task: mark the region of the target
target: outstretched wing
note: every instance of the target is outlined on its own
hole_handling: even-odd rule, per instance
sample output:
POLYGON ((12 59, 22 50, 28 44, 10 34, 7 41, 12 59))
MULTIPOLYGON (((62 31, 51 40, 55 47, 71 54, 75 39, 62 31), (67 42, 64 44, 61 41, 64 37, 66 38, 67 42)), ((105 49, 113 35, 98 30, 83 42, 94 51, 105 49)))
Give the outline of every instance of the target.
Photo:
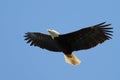
POLYGON ((112 25, 110 24, 105 24, 105 22, 102 23, 98 24, 90 27, 84 28, 74 32, 66 34, 60 35, 60 39, 61 38, 65 40, 67 40, 68 45, 69 44, 72 51, 80 50, 87 49, 94 47, 100 43, 102 43, 106 40, 109 40, 111 38, 112 34, 110 33, 112 33, 111 29, 113 28, 106 27, 112 25))
POLYGON ((26 32, 24 38, 25 36, 25 41, 26 39, 28 44, 29 42, 31 46, 34 45, 34 46, 38 46, 38 47, 52 51, 59 51, 57 52, 61 51, 55 40, 51 38, 51 36, 46 34, 35 32, 28 32, 27 34, 26 32))

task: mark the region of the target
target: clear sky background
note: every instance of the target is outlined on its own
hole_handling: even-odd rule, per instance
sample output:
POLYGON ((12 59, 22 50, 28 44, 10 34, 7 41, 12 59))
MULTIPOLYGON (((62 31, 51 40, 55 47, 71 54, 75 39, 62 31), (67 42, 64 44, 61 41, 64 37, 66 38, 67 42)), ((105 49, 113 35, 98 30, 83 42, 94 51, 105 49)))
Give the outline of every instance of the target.
POLYGON ((1 0, 0 3, 0 80, 120 80, 120 41, 120 0, 1 0), (54 29, 60 32, 61 33, 65 33, 77 30, 86 27, 100 23, 105 21, 108 23, 112 23, 112 25, 114 33, 113 39, 110 40, 96 47, 89 50, 85 50, 74 52, 82 62, 81 65, 77 66, 73 66, 66 63, 65 62, 64 58, 62 53, 60 53, 52 52, 35 47, 31 46, 24 41, 24 33, 32 31, 33 32, 42 32, 48 34, 47 29, 54 29))

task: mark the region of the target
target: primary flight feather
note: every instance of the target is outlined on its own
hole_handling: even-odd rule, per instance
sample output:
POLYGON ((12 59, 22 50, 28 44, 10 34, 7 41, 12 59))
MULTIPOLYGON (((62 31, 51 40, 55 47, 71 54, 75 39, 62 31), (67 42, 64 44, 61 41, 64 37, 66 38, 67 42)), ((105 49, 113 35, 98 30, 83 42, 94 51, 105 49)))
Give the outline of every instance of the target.
POLYGON ((80 64, 80 60, 73 54, 73 51, 75 51, 89 49, 98 45, 99 44, 100 44, 107 40, 111 39, 112 33, 112 28, 108 27, 109 26, 112 24, 105 24, 105 22, 101 23, 96 25, 81 29, 77 31, 65 34, 61 34, 58 32, 54 30, 50 30, 49 28, 48 33, 49 31, 50 35, 41 33, 39 32, 27 32, 24 37, 25 37, 25 41, 26 39, 28 44, 29 42, 32 47, 32 45, 37 46, 41 48, 46 49, 50 51, 61 52, 63 52, 65 57, 66 62, 72 64, 72 65, 76 65, 80 64))

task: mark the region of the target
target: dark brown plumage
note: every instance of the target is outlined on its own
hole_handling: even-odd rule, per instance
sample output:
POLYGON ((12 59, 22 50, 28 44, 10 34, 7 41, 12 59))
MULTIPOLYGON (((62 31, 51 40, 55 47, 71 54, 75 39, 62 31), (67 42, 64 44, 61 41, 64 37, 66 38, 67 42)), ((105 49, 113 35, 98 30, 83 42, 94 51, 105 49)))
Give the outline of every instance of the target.
MULTIPOLYGON (((112 33, 112 28, 108 27, 109 26, 112 24, 105 24, 105 22, 101 23, 96 25, 81 29, 77 31, 65 34, 59 34, 59 36, 57 37, 52 38, 52 34, 50 35, 45 34, 37 32, 27 32, 24 37, 25 37, 25 41, 26 39, 28 44, 29 42, 31 46, 34 45, 34 46, 38 46, 38 47, 52 51, 59 52, 63 52, 65 54, 65 58, 66 62, 72 64, 72 65, 76 65, 80 64, 80 60, 72 53, 74 51, 90 49, 91 48, 97 46, 97 45, 102 43, 107 40, 111 39, 112 33)), ((55 34, 57 34, 56 32, 55 34)))
POLYGON ((61 50, 54 39, 52 39, 50 35, 45 34, 37 32, 27 32, 24 37, 25 37, 25 41, 26 39, 28 44, 29 42, 31 47, 32 45, 37 46, 38 46, 38 47, 52 51, 58 51, 56 52, 60 51, 61 51, 61 50))
POLYGON ((51 51, 62 51, 61 47, 63 47, 67 48, 71 51, 73 51, 87 49, 91 48, 97 45, 102 43, 106 40, 112 39, 111 38, 112 34, 110 33, 114 32, 110 30, 113 28, 106 27, 112 25, 110 24, 105 24, 105 22, 102 23, 100 23, 100 24, 85 28, 81 29, 77 31, 65 34, 58 35, 60 36, 55 38, 56 39, 52 39, 50 35, 45 34, 37 32, 30 32, 26 33, 24 37, 26 38, 24 39, 28 41, 26 42, 31 44, 30 45, 38 46, 38 47, 50 50, 51 51))
POLYGON ((112 39, 111 38, 112 34, 110 33, 114 32, 110 30, 113 28, 106 27, 112 25, 110 24, 105 24, 105 22, 101 23, 100 24, 85 28, 79 30, 74 32, 62 35, 60 35, 57 39, 64 43, 70 44, 69 45, 71 51, 75 51, 79 50, 88 49, 96 46, 97 45, 102 43, 106 40, 112 39))

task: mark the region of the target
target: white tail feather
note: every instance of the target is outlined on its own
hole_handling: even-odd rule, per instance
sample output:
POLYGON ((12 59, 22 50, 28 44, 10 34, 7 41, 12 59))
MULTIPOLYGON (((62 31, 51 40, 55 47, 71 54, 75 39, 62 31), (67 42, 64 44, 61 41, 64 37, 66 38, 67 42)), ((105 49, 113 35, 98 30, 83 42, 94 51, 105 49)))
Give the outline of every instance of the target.
POLYGON ((72 52, 72 54, 68 56, 66 55, 64 55, 65 59, 66 62, 75 66, 81 63, 81 62, 72 52))

